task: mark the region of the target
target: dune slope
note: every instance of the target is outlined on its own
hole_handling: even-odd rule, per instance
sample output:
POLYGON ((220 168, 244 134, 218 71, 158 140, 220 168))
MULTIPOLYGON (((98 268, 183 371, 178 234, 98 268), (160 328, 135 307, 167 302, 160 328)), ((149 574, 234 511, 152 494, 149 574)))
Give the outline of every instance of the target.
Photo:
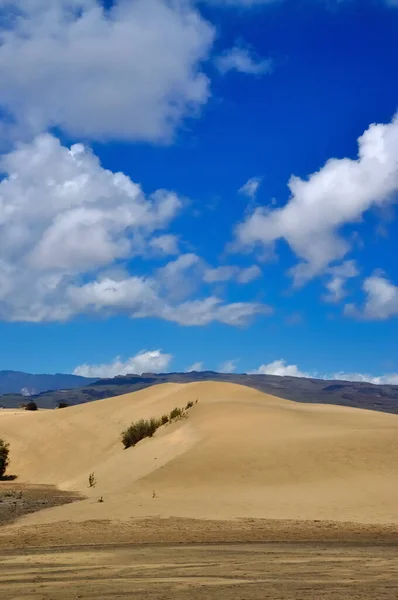
POLYGON ((318 519, 375 523, 398 522, 398 477, 396 471, 398 460, 398 416, 334 406, 300 404, 273 397, 249 388, 231 384, 206 382, 187 384, 165 384, 130 394, 62 410, 31 413, 22 411, 1 411, 0 416, 0 436, 10 442, 12 454, 11 472, 17 474, 20 482, 55 484, 62 488, 79 491, 88 496, 85 501, 48 510, 25 517, 23 523, 48 523, 62 520, 83 521, 93 519, 126 519, 145 516, 173 516, 220 519, 243 518, 318 519), (157 417, 196 398, 200 402, 190 410, 188 419, 161 428, 152 439, 143 440, 134 448, 124 450, 120 440, 121 430, 139 418, 157 417), (88 489, 88 475, 94 471, 97 482, 95 488, 88 489), (102 495, 104 502, 97 502, 102 495))

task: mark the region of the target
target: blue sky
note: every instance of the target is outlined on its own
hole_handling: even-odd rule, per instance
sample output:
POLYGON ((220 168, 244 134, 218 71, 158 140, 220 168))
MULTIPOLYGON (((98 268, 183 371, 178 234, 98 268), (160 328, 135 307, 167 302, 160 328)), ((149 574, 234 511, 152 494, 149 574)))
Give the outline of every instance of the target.
POLYGON ((51 2, 10 0, 0 14, 0 368, 40 372, 74 372, 98 377, 130 372, 202 369, 339 377, 398 383, 398 282, 396 201, 398 197, 398 87, 398 4, 392 0, 204 0, 136 0, 101 3, 97 0, 55 0, 51 2))

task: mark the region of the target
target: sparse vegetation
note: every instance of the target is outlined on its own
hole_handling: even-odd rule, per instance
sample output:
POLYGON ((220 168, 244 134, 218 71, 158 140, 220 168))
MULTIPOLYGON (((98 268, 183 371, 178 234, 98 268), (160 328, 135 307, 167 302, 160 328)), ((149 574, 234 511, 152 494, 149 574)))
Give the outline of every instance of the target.
POLYGON ((138 442, 147 437, 152 437, 159 426, 161 422, 153 418, 149 420, 142 419, 131 425, 122 434, 122 441, 125 447, 125 448, 134 447, 138 442))
POLYGON ((61 409, 69 407, 69 404, 64 402, 60 402, 59 404, 58 402, 57 409, 61 409))
POLYGON ((31 401, 27 403, 26 404, 24 408, 26 409, 24 410, 33 411, 37 411, 38 409, 37 404, 33 401, 31 401))
POLYGON ((178 420, 184 417, 185 415, 184 409, 179 408, 175 407, 171 412, 169 416, 169 420, 172 421, 178 420))
POLYGON ((0 439, 0 477, 3 477, 9 464, 9 444, 8 444, 4 441, 0 439))
POLYGON ((171 411, 169 415, 164 415, 160 418, 152 418, 148 420, 142 419, 130 425, 122 434, 122 442, 125 448, 126 449, 134 446, 143 439, 148 437, 152 437, 158 428, 167 424, 187 417, 187 410, 196 403, 189 401, 185 409, 176 407, 171 411))
POLYGON ((95 487, 96 483, 95 475, 93 471, 92 473, 89 474, 88 483, 89 483, 89 487, 91 488, 95 487))

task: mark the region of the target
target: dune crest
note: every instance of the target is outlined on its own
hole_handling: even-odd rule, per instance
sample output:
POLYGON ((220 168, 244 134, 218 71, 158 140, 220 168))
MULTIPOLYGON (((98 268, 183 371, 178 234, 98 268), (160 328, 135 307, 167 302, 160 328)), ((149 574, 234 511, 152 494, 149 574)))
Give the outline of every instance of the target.
POLYGON ((88 496, 86 500, 23 517, 21 524, 49 523, 62 520, 83 521, 93 519, 125 519, 148 516, 225 519, 249 517, 264 518, 357 521, 367 523, 398 523, 398 478, 395 471, 398 460, 398 416, 336 406, 302 404, 280 399, 245 387, 232 384, 206 382, 202 383, 160 385, 122 396, 56 411, 27 412, 2 411, 0 415, 0 436, 10 442, 12 453, 10 471, 18 475, 18 482, 55 484, 64 489, 79 491, 88 496), (124 450, 120 438, 121 431, 133 421, 143 418, 158 417, 197 398, 200 402, 190 410, 188 418, 161 428, 153 438, 144 440, 134 448, 124 450), (88 475, 94 471, 97 483, 94 488, 88 488, 88 475), (97 503, 101 495, 105 502, 97 503))

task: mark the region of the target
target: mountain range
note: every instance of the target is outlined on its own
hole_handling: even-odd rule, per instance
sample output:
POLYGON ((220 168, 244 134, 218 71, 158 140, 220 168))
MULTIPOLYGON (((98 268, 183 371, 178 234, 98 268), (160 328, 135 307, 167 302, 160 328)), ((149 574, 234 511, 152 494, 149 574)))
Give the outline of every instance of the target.
POLYGON ((75 375, 67 374, 31 374, 23 372, 8 370, 2 370, 0 373, 0 395, 7 394, 20 394, 24 396, 32 396, 49 390, 70 389, 80 387, 91 383, 96 380, 75 375))
POLYGON ((0 405, 6 408, 15 408, 26 401, 26 391, 22 391, 25 387, 39 408, 55 408, 61 403, 73 405, 116 396, 139 390, 151 386, 164 383, 185 383, 203 381, 211 381, 228 382, 248 386, 272 395, 299 402, 340 405, 398 414, 398 386, 390 385, 376 385, 362 382, 340 381, 331 381, 307 378, 283 377, 271 375, 225 374, 210 371, 182 373, 167 373, 118 376, 114 378, 97 380, 71 375, 37 375, 8 371, 0 371, 0 405), (37 392, 30 394, 31 389, 37 392))

